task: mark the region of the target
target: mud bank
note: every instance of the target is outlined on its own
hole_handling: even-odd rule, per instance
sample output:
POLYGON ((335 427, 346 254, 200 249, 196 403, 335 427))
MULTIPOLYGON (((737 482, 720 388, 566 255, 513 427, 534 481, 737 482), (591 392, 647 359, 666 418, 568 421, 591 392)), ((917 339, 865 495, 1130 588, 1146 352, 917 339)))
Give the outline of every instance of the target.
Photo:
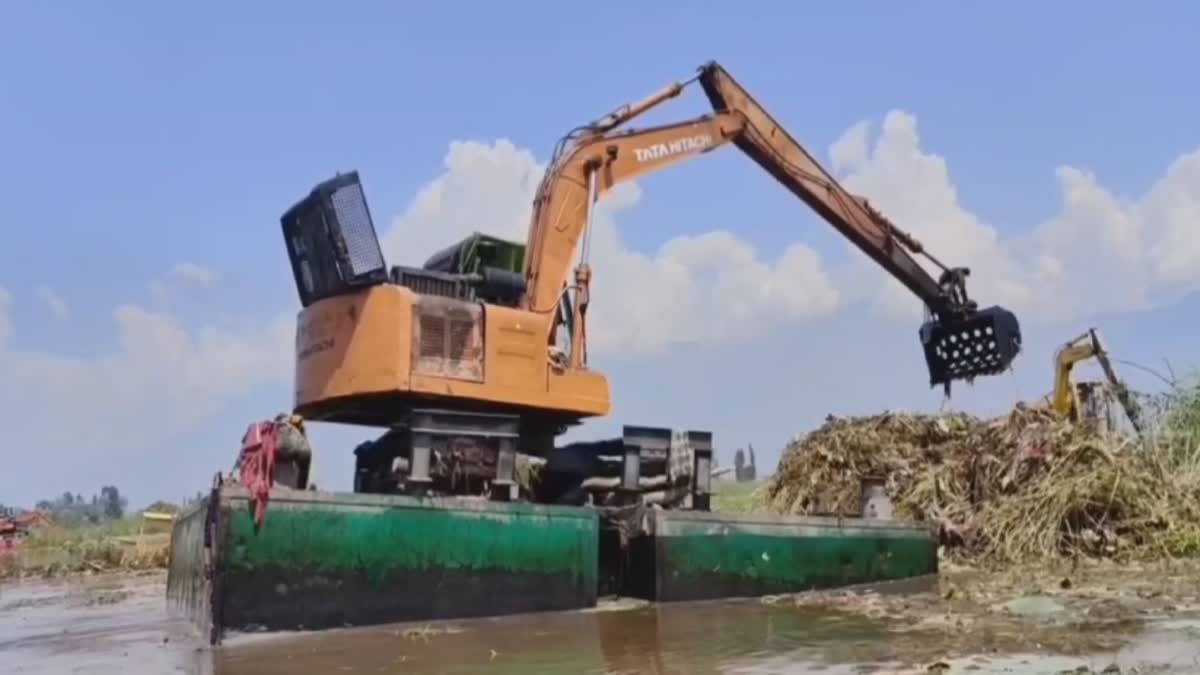
POLYGON ((65 581, 0 585, 0 673, 183 673, 203 675, 355 673, 992 673, 1200 673, 1200 565, 1178 563, 1135 566, 1099 564, 1002 571, 945 566, 940 578, 865 589, 771 597, 761 600, 685 603, 658 607, 642 602, 605 602, 596 610, 295 633, 234 635, 222 648, 208 649, 188 625, 168 619, 163 598, 165 578, 161 573, 102 575, 65 581))
POLYGON ((889 655, 896 672, 966 672, 1095 673, 1200 672, 1200 565, 1193 561, 1126 564, 1103 561, 1068 563, 1030 568, 985 569, 944 563, 935 591, 911 594, 865 591, 844 591, 766 598, 765 604, 840 611, 887 625, 889 655))

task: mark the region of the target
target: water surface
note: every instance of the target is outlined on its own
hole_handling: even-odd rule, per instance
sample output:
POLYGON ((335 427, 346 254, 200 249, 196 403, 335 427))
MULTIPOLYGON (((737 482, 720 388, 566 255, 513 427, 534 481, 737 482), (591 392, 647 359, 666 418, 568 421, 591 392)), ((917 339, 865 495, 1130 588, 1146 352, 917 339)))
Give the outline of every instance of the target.
POLYGON ((320 632, 235 635, 217 649, 206 647, 188 624, 167 617, 163 575, 121 577, 105 576, 68 582, 0 585, 0 672, 30 675, 77 673, 228 675, 313 675, 331 673, 584 673, 606 674, 805 673, 1031 673, 1098 672, 1113 664, 1125 671, 1200 673, 1200 613, 1153 617, 1140 605, 1100 623, 1092 616, 1101 604, 1075 606, 1068 602, 1052 616, 981 615, 967 618, 935 613, 939 590, 869 598, 865 605, 797 603, 792 599, 727 601, 654 606, 634 601, 606 602, 595 610, 486 619, 351 628, 320 632))

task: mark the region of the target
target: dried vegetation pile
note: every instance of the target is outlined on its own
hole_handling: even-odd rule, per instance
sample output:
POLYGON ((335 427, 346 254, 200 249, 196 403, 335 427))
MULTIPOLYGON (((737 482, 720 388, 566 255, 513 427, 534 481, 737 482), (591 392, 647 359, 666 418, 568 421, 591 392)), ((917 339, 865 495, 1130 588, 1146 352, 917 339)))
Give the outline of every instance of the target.
POLYGON ((1068 422, 1043 409, 1019 406, 1009 414, 989 421, 960 413, 937 415, 886 414, 857 418, 829 418, 822 427, 796 440, 784 452, 777 470, 760 495, 769 511, 818 515, 861 514, 861 479, 870 476, 883 478, 897 518, 930 523, 947 549, 969 557, 1005 562, 1078 555, 1131 558, 1194 554, 1200 546, 1200 464, 1190 446, 1163 435, 1148 440, 1098 431, 1093 427, 1068 422))

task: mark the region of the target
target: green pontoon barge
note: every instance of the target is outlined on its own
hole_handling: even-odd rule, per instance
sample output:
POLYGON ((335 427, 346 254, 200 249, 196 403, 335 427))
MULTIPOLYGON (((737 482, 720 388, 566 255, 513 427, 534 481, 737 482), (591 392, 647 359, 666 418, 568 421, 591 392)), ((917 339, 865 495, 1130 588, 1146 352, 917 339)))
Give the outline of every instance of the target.
POLYGON ((602 596, 618 595, 660 602, 758 596, 918 577, 937 573, 936 545, 929 529, 882 519, 819 517, 771 517, 716 513, 694 508, 657 509, 546 505, 464 498, 327 492, 273 487, 262 522, 256 527, 253 495, 244 485, 218 484, 203 501, 178 518, 173 529, 167 593, 171 610, 189 617, 215 645, 227 631, 298 630, 589 608, 602 596))

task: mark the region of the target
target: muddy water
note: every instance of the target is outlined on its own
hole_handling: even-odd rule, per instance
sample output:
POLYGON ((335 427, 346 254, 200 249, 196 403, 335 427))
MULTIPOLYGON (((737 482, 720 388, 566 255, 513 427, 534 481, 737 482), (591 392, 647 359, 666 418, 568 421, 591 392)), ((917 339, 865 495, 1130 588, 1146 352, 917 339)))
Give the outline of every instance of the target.
POLYGON ((132 675, 155 673, 204 673, 196 668, 208 655, 197 650, 188 626, 167 620, 164 607, 165 576, 104 576, 71 582, 0 584, 0 673, 30 675, 125 673, 132 675))
POLYGON ((764 607, 754 603, 724 603, 682 608, 640 608, 364 630, 354 630, 295 639, 273 639, 237 646, 221 661, 221 674, 320 672, 362 672, 479 673, 665 673, 768 672, 760 667, 785 656, 795 664, 825 664, 829 673, 854 671, 831 666, 855 660, 885 636, 880 627, 860 618, 833 612, 764 607))
POLYGON ((0 586, 0 673, 119 673, 123 675, 182 673, 201 675, 364 673, 810 673, 983 672, 1038 673, 1076 672, 1161 672, 1200 673, 1200 604, 1196 584, 1181 583, 1170 597, 1160 592, 1099 585, 1056 595, 963 599, 955 588, 980 588, 967 579, 945 580, 932 590, 819 596, 661 606, 632 602, 606 603, 592 611, 350 629, 314 633, 235 636, 215 651, 202 645, 187 625, 166 617, 162 575, 0 586))

